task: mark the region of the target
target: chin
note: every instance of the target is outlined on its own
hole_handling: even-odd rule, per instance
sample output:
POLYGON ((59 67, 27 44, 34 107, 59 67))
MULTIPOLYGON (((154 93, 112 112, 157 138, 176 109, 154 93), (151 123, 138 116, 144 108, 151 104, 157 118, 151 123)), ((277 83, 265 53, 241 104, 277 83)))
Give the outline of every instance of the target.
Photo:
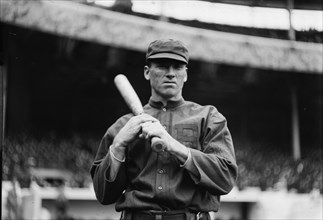
POLYGON ((160 95, 159 96, 163 97, 165 99, 170 99, 178 96, 179 94, 178 90, 171 88, 164 89, 166 88, 163 89, 155 92, 160 95))
POLYGON ((165 93, 161 95, 166 99, 171 99, 177 96, 177 94, 171 93, 165 93))

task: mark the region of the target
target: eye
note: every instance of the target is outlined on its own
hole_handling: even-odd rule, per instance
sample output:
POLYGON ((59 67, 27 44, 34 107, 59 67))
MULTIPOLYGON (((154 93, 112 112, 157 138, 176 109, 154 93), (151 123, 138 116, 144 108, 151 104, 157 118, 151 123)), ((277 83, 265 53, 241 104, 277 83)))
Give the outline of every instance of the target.
POLYGON ((182 70, 184 67, 184 65, 178 64, 177 64, 172 67, 177 70, 182 70))
POLYGON ((165 69, 169 67, 165 64, 158 64, 157 67, 161 69, 165 69))

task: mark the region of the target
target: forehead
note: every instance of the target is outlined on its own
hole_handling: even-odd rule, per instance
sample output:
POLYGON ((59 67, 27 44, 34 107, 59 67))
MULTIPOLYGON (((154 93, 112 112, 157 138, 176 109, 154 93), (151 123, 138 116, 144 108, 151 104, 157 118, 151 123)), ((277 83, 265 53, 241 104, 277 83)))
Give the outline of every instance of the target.
POLYGON ((161 59, 151 59, 148 61, 152 64, 159 65, 161 64, 166 65, 181 65, 185 66, 186 64, 183 62, 177 60, 171 59, 163 58, 161 59))

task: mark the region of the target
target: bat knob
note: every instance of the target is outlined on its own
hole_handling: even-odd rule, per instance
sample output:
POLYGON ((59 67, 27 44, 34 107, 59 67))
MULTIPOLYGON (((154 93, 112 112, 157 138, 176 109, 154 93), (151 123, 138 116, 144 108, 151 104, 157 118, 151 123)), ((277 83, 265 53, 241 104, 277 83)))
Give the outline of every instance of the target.
POLYGON ((164 142, 165 141, 163 141, 159 138, 156 137, 152 138, 151 142, 152 148, 155 152, 160 153, 158 152, 163 152, 165 150, 166 146, 164 142))

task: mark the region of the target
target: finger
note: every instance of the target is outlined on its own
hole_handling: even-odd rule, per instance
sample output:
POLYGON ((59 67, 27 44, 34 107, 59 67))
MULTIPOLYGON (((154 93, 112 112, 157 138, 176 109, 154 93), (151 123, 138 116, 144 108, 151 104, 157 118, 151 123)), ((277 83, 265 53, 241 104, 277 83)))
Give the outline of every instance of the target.
POLYGON ((127 124, 129 128, 131 128, 137 131, 141 129, 141 125, 142 123, 156 121, 156 119, 153 119, 153 117, 142 116, 138 115, 139 116, 135 116, 130 119, 127 124))
POLYGON ((143 132, 139 134, 139 138, 145 139, 149 139, 150 138, 150 134, 146 132, 143 132))
POLYGON ((146 121, 148 122, 143 122, 141 125, 142 129, 146 130, 147 129, 151 126, 152 122, 150 121, 146 121))
POLYGON ((158 120, 152 116, 144 113, 138 116, 139 120, 141 120, 141 123, 150 121, 155 122, 159 121, 158 120))

